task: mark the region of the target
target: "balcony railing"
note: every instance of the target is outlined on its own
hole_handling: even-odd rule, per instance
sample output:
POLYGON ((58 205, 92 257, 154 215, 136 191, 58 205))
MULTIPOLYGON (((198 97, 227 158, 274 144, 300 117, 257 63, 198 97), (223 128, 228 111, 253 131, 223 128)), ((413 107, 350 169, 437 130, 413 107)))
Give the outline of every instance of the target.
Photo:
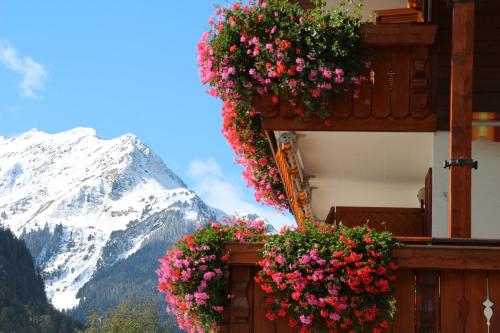
POLYGON ((437 26, 424 24, 395 24, 379 25, 367 24, 360 29, 364 44, 371 49, 372 64, 365 75, 371 79, 363 82, 356 93, 352 90, 334 97, 333 102, 328 105, 333 121, 327 125, 318 117, 297 122, 293 108, 284 97, 278 105, 273 104, 271 95, 254 96, 253 105, 263 118, 263 127, 267 130, 329 130, 352 131, 435 131, 437 127, 437 117, 431 103, 431 87, 432 83, 429 56, 429 46, 433 44, 437 26))
MULTIPOLYGON (((395 333, 432 332, 452 333, 461 332, 500 332, 500 315, 494 312, 500 303, 500 241, 451 239, 411 238, 399 238, 406 245, 393 251, 393 256, 398 262, 400 267, 394 289, 394 295, 397 301, 397 313, 392 327, 386 331, 395 333)), ((257 264, 263 244, 259 243, 238 244, 232 243, 226 245, 231 251, 231 289, 235 296, 227 313, 227 323, 224 328, 225 332, 251 333, 286 332, 297 332, 297 329, 288 328, 286 320, 274 322, 265 319, 266 308, 265 295, 253 280, 258 268, 257 264)))

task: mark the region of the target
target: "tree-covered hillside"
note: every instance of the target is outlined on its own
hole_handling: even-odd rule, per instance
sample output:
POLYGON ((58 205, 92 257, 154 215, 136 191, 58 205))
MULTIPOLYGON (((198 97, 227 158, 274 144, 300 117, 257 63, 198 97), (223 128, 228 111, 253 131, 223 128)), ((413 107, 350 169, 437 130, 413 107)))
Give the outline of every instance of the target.
POLYGON ((79 323, 57 311, 48 303, 44 288, 44 284, 40 274, 34 267, 32 256, 22 240, 18 240, 10 231, 0 227, 0 333, 60 333, 73 332, 78 328, 82 328, 79 323))

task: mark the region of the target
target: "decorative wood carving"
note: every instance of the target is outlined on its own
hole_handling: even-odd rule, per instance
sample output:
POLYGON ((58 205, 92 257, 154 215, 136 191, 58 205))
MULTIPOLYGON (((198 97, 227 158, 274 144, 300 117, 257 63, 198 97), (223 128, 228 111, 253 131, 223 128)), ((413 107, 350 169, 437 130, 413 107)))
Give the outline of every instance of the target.
POLYGON ((277 166, 280 172, 285 190, 289 199, 290 207, 295 218, 298 224, 300 224, 304 221, 304 217, 302 213, 301 209, 299 205, 298 198, 296 197, 291 176, 291 172, 288 171, 288 166, 285 159, 283 150, 279 146, 276 153, 277 166))
POLYGON ((251 281, 251 272, 253 268, 252 266, 236 266, 231 268, 231 291, 234 297, 231 301, 230 310, 230 324, 231 332, 251 333, 251 317, 250 304, 251 300, 249 300, 247 290, 251 281))
POLYGON ((486 282, 486 293, 487 291, 486 299, 483 303, 484 307, 485 307, 483 312, 486 319, 487 331, 489 333, 490 333, 491 321, 491 319, 493 315, 493 310, 492 308, 494 304, 490 299, 489 292, 489 277, 487 277, 486 282))
POLYGON ((291 208, 292 212, 295 217, 298 225, 302 224, 304 221, 313 219, 312 209, 310 206, 310 199, 309 195, 304 187, 303 176, 299 170, 299 166, 294 155, 294 151, 293 144, 289 138, 283 138, 283 136, 277 146, 275 156, 277 164, 291 208))
POLYGON ((300 130, 373 131, 435 131, 437 127, 437 119, 435 113, 431 112, 429 100, 430 91, 429 86, 428 45, 432 43, 435 30, 435 26, 414 26, 401 24, 391 25, 392 29, 388 29, 384 26, 365 26, 363 30, 366 34, 365 43, 372 47, 372 65, 365 73, 366 80, 355 90, 350 88, 342 94, 333 96, 332 101, 327 107, 332 115, 332 121, 326 123, 317 116, 297 121, 293 106, 289 102, 286 96, 281 96, 278 104, 272 104, 272 96, 256 96, 253 103, 255 110, 262 115, 264 130, 300 130), (402 33, 409 38, 404 41, 394 38, 393 34, 402 33), (383 43, 384 37, 387 43, 383 43))

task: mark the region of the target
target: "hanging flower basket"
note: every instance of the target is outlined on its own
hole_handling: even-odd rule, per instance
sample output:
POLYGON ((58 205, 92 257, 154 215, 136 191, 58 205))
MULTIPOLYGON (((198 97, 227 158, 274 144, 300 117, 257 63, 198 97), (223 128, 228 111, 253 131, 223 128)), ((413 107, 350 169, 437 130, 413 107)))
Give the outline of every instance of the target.
POLYGON ((210 30, 204 33, 198 45, 200 74, 203 83, 209 86, 208 92, 224 101, 223 112, 224 121, 223 132, 245 169, 244 176, 255 190, 257 200, 281 208, 287 208, 286 198, 267 139, 262 131, 260 120, 252 103, 253 95, 269 95, 273 103, 278 104, 284 97, 292 107, 294 116, 298 119, 317 115, 328 122, 330 114, 327 107, 334 94, 341 94, 351 86, 359 85, 364 78, 361 74, 363 70, 361 39, 358 30, 362 22, 359 3, 347 1, 335 9, 325 9, 320 4, 312 9, 302 9, 299 5, 283 0, 249 1, 247 5, 236 1, 231 7, 219 7, 209 22, 210 30))

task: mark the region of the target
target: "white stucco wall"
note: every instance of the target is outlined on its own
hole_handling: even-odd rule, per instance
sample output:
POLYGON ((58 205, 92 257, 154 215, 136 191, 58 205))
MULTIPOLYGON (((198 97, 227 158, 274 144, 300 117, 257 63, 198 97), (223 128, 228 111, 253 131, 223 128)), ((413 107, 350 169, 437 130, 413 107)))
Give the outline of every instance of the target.
MULTIPOLYGON (((472 238, 500 238, 500 144, 483 139, 480 139, 473 142, 472 149, 472 154, 474 159, 479 161, 479 170, 472 170, 472 238)), ((442 167, 443 160, 448 159, 449 153, 449 132, 437 132, 434 137, 433 166, 433 236, 438 237, 448 237, 448 195, 449 177, 448 170, 442 167)))
MULTIPOLYGON (((433 133, 363 132, 299 132, 299 148, 306 174, 314 177, 310 179, 310 185, 315 188, 312 192, 312 209, 318 219, 325 219, 332 206, 389 207, 420 207, 417 197, 418 192, 424 185, 425 176, 432 164, 433 133)), ((274 134, 279 137, 280 131, 274 134)))

